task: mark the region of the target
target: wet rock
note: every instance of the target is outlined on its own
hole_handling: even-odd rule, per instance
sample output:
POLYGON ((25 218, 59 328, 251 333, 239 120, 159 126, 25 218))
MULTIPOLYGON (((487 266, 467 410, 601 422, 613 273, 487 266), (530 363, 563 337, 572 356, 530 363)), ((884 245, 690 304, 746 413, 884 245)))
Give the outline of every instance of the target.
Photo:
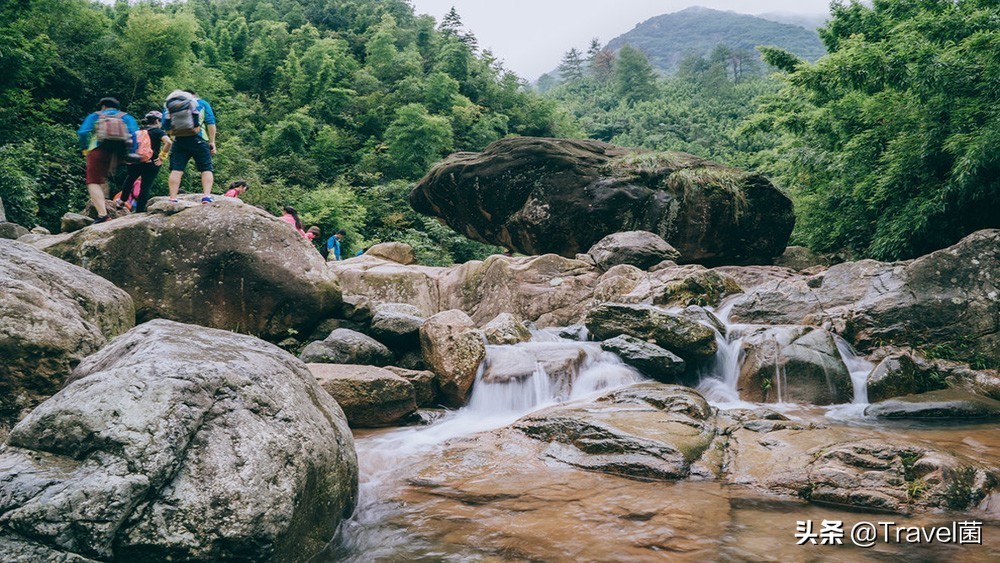
POLYGON ((640 269, 645 270, 665 260, 677 260, 681 254, 659 236, 651 232, 639 230, 613 233, 606 236, 593 245, 587 252, 597 267, 605 271, 616 265, 625 264, 634 266, 640 269))
POLYGON ((397 358, 394 364, 402 368, 413 370, 422 371, 427 369, 427 366, 419 349, 409 350, 397 355, 397 358))
POLYGON ((379 366, 384 366, 393 362, 394 356, 388 348, 376 340, 363 334, 347 329, 335 329, 325 340, 312 342, 300 353, 300 359, 306 363, 357 364, 379 366))
POLYGON ((87 216, 76 213, 69 212, 62 216, 60 222, 60 229, 61 233, 71 233, 82 229, 93 224, 95 220, 87 216))
POLYGON ((552 343, 536 343, 529 346, 488 346, 484 368, 483 381, 489 383, 504 383, 523 380, 532 377, 540 367, 556 385, 568 390, 579 374, 587 359, 587 353, 579 344, 554 342, 552 343))
POLYGON ((969 235, 953 246, 910 261, 887 263, 865 260, 834 265, 821 274, 766 282, 733 306, 733 321, 766 324, 806 324, 831 326, 862 351, 889 344, 899 346, 930 346, 951 351, 952 359, 973 362, 984 362, 1000 356, 1000 284, 996 272, 1000 271, 1000 230, 983 230, 969 235))
POLYGON ((695 322, 650 306, 605 303, 590 310, 587 314, 585 324, 592 337, 603 340, 624 334, 643 340, 651 341, 687 360, 708 358, 714 355, 717 349, 714 332, 710 328, 695 322))
POLYGON ((0 538, 0 551, 10 556, 11 541, 50 551, 52 560, 82 557, 103 560, 304 560, 321 551, 354 507, 357 491, 357 464, 352 437, 340 408, 318 385, 302 363, 276 347, 252 337, 158 319, 135 328, 80 364, 68 385, 15 426, 0 454, 0 492, 4 537, 0 538))
POLYGON ((602 349, 615 353, 627 364, 634 367, 647 376, 662 382, 673 383, 684 373, 685 363, 682 359, 665 349, 642 340, 626 335, 623 335, 601 342, 602 349))
POLYGON ((501 313, 482 328, 485 337, 488 344, 499 345, 510 345, 522 342, 526 342, 531 339, 531 334, 529 330, 511 314, 507 313, 501 313))
POLYGON ((415 258, 414 252, 411 246, 407 244, 399 242, 388 242, 376 244, 370 247, 365 253, 366 255, 398 263, 404 265, 415 264, 415 258))
POLYGON ((529 254, 556 253, 570 258, 609 234, 634 230, 650 231, 664 238, 688 261, 726 263, 767 260, 783 251, 794 222, 790 200, 760 175, 733 169, 684 153, 650 153, 587 140, 510 137, 493 143, 481 153, 456 153, 434 167, 410 194, 410 204, 418 212, 442 218, 453 229, 471 238, 529 254))
POLYGON ((307 365, 321 387, 329 393, 343 410, 349 424, 352 428, 389 426, 397 424, 404 418, 416 411, 417 407, 415 388, 408 380, 386 369, 370 366, 312 363, 307 365))
POLYGON ((898 419, 1000 419, 1000 401, 973 394, 963 390, 947 389, 899 397, 872 404, 865 409, 865 415, 881 418, 898 419))
POLYGON ((939 359, 933 360, 924 358, 911 351, 891 354, 883 358, 868 377, 867 384, 869 401, 876 402, 895 397, 949 388, 959 388, 996 399, 1000 399, 1000 374, 995 370, 973 370, 966 364, 939 359))
POLYGON ((558 406, 528 415, 513 426, 533 439, 549 443, 543 455, 575 467, 633 478, 660 479, 678 479, 688 476, 691 463, 698 459, 711 442, 714 435, 714 427, 708 420, 711 410, 701 396, 689 388, 655 383, 641 383, 605 395, 591 404, 558 406))
POLYGON ((410 382, 414 389, 415 393, 415 399, 418 407, 430 407, 436 405, 439 387, 436 375, 432 372, 428 370, 409 369, 395 366, 386 366, 385 369, 400 377, 410 382))
POLYGON ((425 362, 438 377, 443 401, 447 406, 460 406, 464 404, 470 391, 480 364, 485 357, 485 347, 483 335, 469 316, 459 310, 450 310, 435 315, 427 319, 419 329, 420 348, 425 362))
POLYGON ((259 209, 229 198, 204 206, 189 199, 182 203, 151 205, 148 213, 129 215, 65 235, 47 238, 34 244, 47 252, 98 274, 130 293, 134 301, 139 322, 159 318, 252 334, 279 342, 291 331, 307 335, 320 320, 331 317, 340 305, 340 287, 323 259, 308 241, 289 230, 287 224, 259 209))
POLYGON ((132 328, 136 317, 130 296, 106 280, 84 269, 65 262, 20 242, 0 238, 0 371, 0 425, 16 422, 23 414, 60 389, 73 368, 84 358, 104 346, 108 341, 132 328))
POLYGON ((778 327, 760 327, 745 335, 743 341, 743 361, 740 367, 738 389, 741 399, 756 402, 798 402, 822 405, 850 402, 854 394, 849 372, 840 356, 831 333, 818 328, 805 326, 782 326, 778 327))

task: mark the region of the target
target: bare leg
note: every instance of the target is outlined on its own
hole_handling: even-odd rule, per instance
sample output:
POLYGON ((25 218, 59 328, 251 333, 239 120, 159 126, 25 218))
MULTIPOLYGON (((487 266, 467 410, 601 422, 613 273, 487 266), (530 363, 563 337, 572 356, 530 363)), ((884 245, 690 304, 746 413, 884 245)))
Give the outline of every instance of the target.
POLYGON ((201 173, 201 180, 203 191, 203 195, 207 196, 211 195, 213 187, 214 181, 214 175, 212 171, 205 171, 201 173))
POLYGON ((176 199, 178 194, 183 172, 184 171, 171 171, 168 178, 169 199, 176 199))
POLYGON ((87 186, 91 202, 97 212, 100 218, 108 215, 105 202, 105 188, 106 184, 88 184, 87 186))

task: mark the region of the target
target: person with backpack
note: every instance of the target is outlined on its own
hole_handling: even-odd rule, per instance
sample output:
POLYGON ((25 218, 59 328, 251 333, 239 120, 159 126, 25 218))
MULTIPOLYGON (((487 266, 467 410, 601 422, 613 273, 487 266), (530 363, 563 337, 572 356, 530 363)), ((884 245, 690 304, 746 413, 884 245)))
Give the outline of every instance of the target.
POLYGON ((169 150, 172 143, 169 137, 161 127, 162 114, 158 111, 150 111, 143 119, 143 127, 136 132, 138 162, 130 163, 126 166, 127 174, 122 186, 121 198, 128 203, 133 203, 132 211, 137 212, 144 212, 151 194, 152 185, 162 165, 163 158, 169 150), (138 193, 133 196, 133 186, 136 180, 140 181, 138 193))
POLYGON ((77 132, 81 149, 86 157, 86 182, 91 202, 97 213, 96 223, 101 223, 109 219, 105 201, 109 194, 107 185, 109 173, 114 171, 120 161, 136 157, 134 149, 138 145, 136 136, 138 125, 133 117, 119 109, 119 101, 112 97, 104 97, 99 102, 99 110, 87 116, 77 132))
POLYGON ((167 98, 163 112, 163 127, 174 139, 170 154, 170 174, 168 180, 170 202, 176 202, 183 174, 189 160, 193 158, 197 169, 200 173, 203 192, 202 204, 213 203, 212 190, 214 182, 213 161, 212 157, 216 152, 216 118, 210 104, 196 95, 193 90, 175 90, 167 98))

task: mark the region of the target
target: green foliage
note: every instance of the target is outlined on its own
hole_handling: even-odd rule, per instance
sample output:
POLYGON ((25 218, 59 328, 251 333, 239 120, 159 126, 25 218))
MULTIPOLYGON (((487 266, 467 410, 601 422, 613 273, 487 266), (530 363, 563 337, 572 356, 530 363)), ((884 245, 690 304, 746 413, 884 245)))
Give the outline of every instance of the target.
MULTIPOLYGON (((161 106, 166 95, 175 88, 192 88, 212 104, 219 120, 216 178, 220 190, 237 178, 251 182, 245 200, 274 212, 289 204, 311 209, 317 223, 356 225, 352 241, 375 240, 377 233, 365 231, 375 221, 366 214, 343 216, 322 211, 352 185, 358 193, 388 179, 415 180, 450 150, 476 150, 509 133, 554 136, 575 132, 566 114, 528 89, 523 81, 505 70, 488 51, 478 55, 477 43, 454 12, 437 31, 433 17, 416 16, 406 0, 225 0, 190 0, 105 4, 83 0, 20 0, 0 4, 0 154, 3 160, 0 189, 11 218, 30 227, 39 222, 54 230, 62 213, 79 210, 85 200, 83 164, 73 131, 101 96, 116 96, 135 117, 161 106)), ((439 228, 410 217, 408 226, 440 262, 468 254, 449 238, 423 231, 439 228)), ((186 174, 182 190, 198 190, 197 174, 186 174)), ((409 213, 404 193, 392 206, 409 213)), ((165 174, 154 185, 154 195, 163 194, 165 174)))
POLYGON ((1000 31, 995 24, 1000 15, 1000 7, 991 2, 930 0, 923 2, 879 0, 870 4, 834 4, 832 19, 820 34, 831 53, 814 64, 776 64, 788 72, 784 89, 765 104, 761 113, 749 121, 745 131, 782 135, 778 148, 755 155, 759 166, 791 187, 798 212, 795 240, 819 251, 853 250, 859 255, 891 260, 914 257, 948 245, 974 230, 1000 226, 1000 160, 994 151, 1000 138, 1000 88, 996 87, 1000 70, 1000 31))
POLYGON ((652 98, 656 95, 655 83, 656 79, 650 64, 642 52, 628 45, 624 45, 618 53, 618 61, 614 68, 614 91, 616 96, 629 102, 635 102, 647 100, 652 98))
POLYGON ((398 109, 395 118, 386 131, 387 152, 386 171, 394 178, 413 178, 421 175, 435 162, 453 148, 453 135, 450 123, 444 118, 430 115, 424 106, 417 104, 409 104, 398 109))

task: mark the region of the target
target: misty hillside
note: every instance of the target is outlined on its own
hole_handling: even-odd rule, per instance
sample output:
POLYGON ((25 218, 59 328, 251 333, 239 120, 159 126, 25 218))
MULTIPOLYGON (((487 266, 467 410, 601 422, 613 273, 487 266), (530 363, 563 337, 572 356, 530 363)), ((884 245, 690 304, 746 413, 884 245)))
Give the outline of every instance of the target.
POLYGON ((801 27, 811 31, 815 30, 824 24, 830 16, 827 14, 801 14, 782 12, 769 12, 756 15, 757 17, 774 22, 793 25, 801 27))
POLYGON ((732 48, 753 51, 759 44, 781 47, 802 58, 813 62, 826 52, 816 32, 796 25, 780 23, 759 17, 698 7, 692 7, 681 11, 655 17, 638 24, 631 30, 609 41, 607 46, 615 51, 627 43, 640 49, 656 69, 669 73, 675 71, 680 60, 687 54, 708 55, 718 44, 724 44, 732 48))

